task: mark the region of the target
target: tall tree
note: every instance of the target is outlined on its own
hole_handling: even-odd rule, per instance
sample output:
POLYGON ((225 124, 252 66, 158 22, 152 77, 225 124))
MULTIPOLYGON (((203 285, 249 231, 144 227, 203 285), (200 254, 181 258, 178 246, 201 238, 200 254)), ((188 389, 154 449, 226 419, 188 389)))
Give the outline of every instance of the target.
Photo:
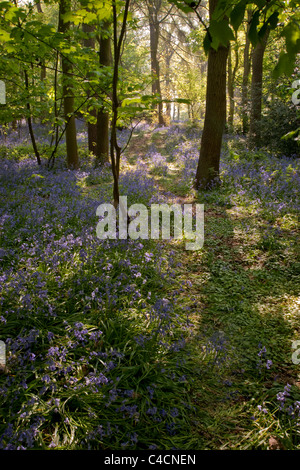
POLYGON ((268 27, 264 34, 258 41, 254 49, 252 59, 252 70, 251 93, 251 104, 250 119, 249 138, 249 142, 251 146, 256 146, 260 144, 260 125, 262 109, 262 92, 263 70, 263 62, 264 54, 266 47, 270 31, 268 27))
MULTIPOLYGON (((64 53, 61 60, 62 64, 63 82, 63 92, 64 114, 66 125, 66 132, 65 130, 66 138, 67 160, 67 165, 69 169, 77 169, 79 165, 75 118, 74 111, 74 95, 72 83, 72 78, 73 64, 64 53)), ((66 41, 69 41, 70 21, 64 21, 64 16, 71 11, 71 0, 60 0, 59 7, 59 18, 58 31, 63 34, 66 41)))
POLYGON ((43 13, 42 6, 41 7, 41 3, 42 2, 38 1, 36 3, 37 10, 39 13, 43 13))
MULTIPOLYGON (((87 111, 89 111, 89 117, 93 119, 88 120, 87 126, 88 136, 88 147, 90 152, 97 157, 97 111, 95 107, 93 107, 87 111)), ((95 49, 95 38, 93 34, 95 31, 96 27, 94 24, 84 23, 83 22, 82 29, 85 35, 84 40, 84 46, 93 50, 95 49)), ((87 93, 89 97, 92 95, 92 91, 88 87, 87 93)))
POLYGON ((117 136, 117 123, 119 115, 120 102, 118 90, 119 82, 119 71, 121 52, 127 27, 127 23, 130 0, 125 0, 124 4, 123 18, 121 24, 120 33, 118 30, 118 26, 117 1, 112 0, 113 18, 113 69, 112 92, 112 116, 111 125, 110 148, 110 152, 113 180, 113 193, 114 205, 116 208, 119 204, 119 180, 121 156, 121 148, 118 143, 117 136))
MULTIPOLYGON (((89 118, 88 121, 88 143, 89 151, 93 153, 96 158, 96 165, 102 165, 109 161, 109 111, 103 103, 97 110, 94 104, 88 109, 89 118)), ((84 43, 85 47, 95 51, 96 43, 96 35, 99 46, 98 56, 100 68, 103 67, 111 66, 111 53, 110 20, 103 20, 98 26, 98 33, 96 34, 97 26, 93 20, 91 23, 83 23, 83 31, 85 34, 84 43)), ((90 90, 88 87, 88 95, 93 98, 93 100, 103 101, 108 99, 109 93, 97 93, 93 86, 90 90)), ((93 12, 89 7, 85 7, 87 12, 93 12)), ((92 79, 94 75, 92 71, 89 75, 92 79)))
POLYGON ((251 21, 252 15, 252 11, 249 7, 247 10, 247 18, 245 36, 245 44, 243 54, 243 66, 242 89, 241 91, 242 95, 241 103, 242 107, 242 126, 243 134, 247 134, 249 125, 248 112, 248 87, 249 79, 251 68, 251 60, 250 45, 249 32, 251 21))
MULTIPOLYGON (((98 110, 97 121, 97 163, 101 165, 109 161, 109 122, 110 118, 109 114, 109 110, 104 105, 98 110)), ((100 34, 100 49, 99 54, 100 66, 107 67, 112 65, 111 51, 110 26, 110 22, 106 21, 103 25, 102 31, 100 34)))
POLYGON ((166 103, 166 112, 165 112, 167 123, 170 123, 171 119, 171 99, 172 95, 171 88, 171 77, 170 73, 171 69, 171 60, 174 53, 174 49, 171 47, 171 43, 170 38, 174 30, 174 26, 175 25, 171 24, 171 28, 168 32, 169 39, 166 43, 166 46, 164 54, 165 62, 165 90, 167 102, 166 103))
MULTIPOLYGON (((217 48, 210 47, 208 55, 207 83, 205 117, 204 126, 201 141, 200 153, 194 185, 196 189, 208 187, 219 178, 219 172, 220 156, 223 133, 226 119, 226 69, 229 46, 229 43, 226 45, 219 44, 217 48)), ((209 9, 210 23, 212 20, 213 14, 218 4, 218 0, 209 0, 209 9)))
POLYGON ((28 99, 26 104, 27 110, 27 119, 28 127, 34 151, 37 161, 38 164, 41 165, 41 160, 40 156, 36 142, 35 136, 33 131, 32 122, 32 117, 29 93, 29 80, 27 71, 25 68, 24 72, 25 82, 25 88, 28 95, 28 99))
POLYGON ((227 122, 230 129, 232 129, 234 121, 235 103, 235 87, 236 77, 238 69, 239 63, 239 54, 238 49, 239 45, 236 43, 234 47, 230 47, 228 57, 228 89, 229 109, 227 122), (234 51, 234 65, 232 62, 232 51, 234 51))
POLYGON ((160 26, 161 20, 159 19, 159 15, 161 8, 162 4, 162 0, 147 0, 148 15, 149 19, 150 39, 151 72, 152 76, 152 93, 157 97, 158 101, 157 107, 158 111, 158 121, 159 125, 164 126, 165 124, 163 114, 163 109, 161 89, 160 78, 160 67, 158 55, 158 48, 160 32, 160 26))

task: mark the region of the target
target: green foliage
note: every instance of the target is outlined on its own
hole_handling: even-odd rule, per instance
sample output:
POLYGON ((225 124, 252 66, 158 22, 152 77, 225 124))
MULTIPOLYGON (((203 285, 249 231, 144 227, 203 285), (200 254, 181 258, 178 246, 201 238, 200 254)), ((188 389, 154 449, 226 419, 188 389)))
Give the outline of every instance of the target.
POLYGON ((298 130, 300 126, 300 116, 292 102, 285 102, 279 99, 276 99, 269 102, 265 103, 263 114, 261 121, 261 134, 263 145, 273 152, 279 155, 294 156, 298 156, 299 150, 298 130))
POLYGON ((275 78, 282 74, 288 75, 292 74, 294 70, 294 66, 296 59, 297 55, 300 51, 300 29, 299 18, 294 17, 287 26, 284 27, 280 35, 285 39, 286 48, 286 52, 282 51, 280 55, 278 63, 275 68, 274 73, 275 78))
POLYGON ((185 13, 190 13, 194 11, 194 7, 196 6, 196 2, 195 2, 191 0, 168 0, 168 2, 176 5, 179 9, 185 13))
POLYGON ((212 19, 210 23, 208 31, 212 39, 211 43, 211 47, 217 50, 220 45, 224 45, 224 46, 228 45, 229 42, 235 39, 234 33, 228 24, 228 22, 225 18, 221 20, 216 20, 212 19))
MULTIPOLYGON (((212 15, 210 24, 206 25, 203 17, 201 20, 201 27, 205 26, 206 32, 203 43, 204 50, 207 54, 211 46, 216 49, 221 45, 227 46, 230 41, 236 41, 236 34, 244 19, 247 6, 252 7, 255 5, 252 16, 249 31, 249 39, 254 47, 263 37, 267 29, 273 30, 277 28, 281 19, 284 20, 284 26, 281 31, 281 35, 285 38, 286 46, 286 51, 282 51, 280 55, 279 60, 274 71, 274 76, 278 77, 283 74, 291 75, 294 70, 296 57, 300 50, 300 34, 299 15, 293 13, 294 3, 290 1, 289 12, 285 18, 287 4, 285 2, 279 3, 271 2, 267 0, 259 0, 255 2, 251 2, 247 0, 241 0, 237 2, 233 0, 232 2, 219 1, 212 15)), ((193 12, 196 6, 194 2, 173 0, 167 0, 186 13, 193 12)))
POLYGON ((235 5, 230 14, 230 22, 236 32, 242 23, 245 15, 246 5, 247 7, 247 2, 246 0, 242 2, 240 2, 236 5, 235 5))

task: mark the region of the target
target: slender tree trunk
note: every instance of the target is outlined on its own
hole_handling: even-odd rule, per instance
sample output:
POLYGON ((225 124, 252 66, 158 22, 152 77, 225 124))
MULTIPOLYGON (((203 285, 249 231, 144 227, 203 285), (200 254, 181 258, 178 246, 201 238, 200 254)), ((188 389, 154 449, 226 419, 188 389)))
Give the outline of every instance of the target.
MULTIPOLYGON (((41 66, 40 73, 40 78, 41 82, 44 82, 46 78, 46 73, 47 75, 45 60, 43 59, 41 59, 40 66, 41 66)), ((35 5, 37 8, 38 13, 44 14, 43 13, 43 11, 40 0, 39 2, 38 0, 35 5)), ((44 111, 43 114, 41 118, 41 122, 42 122, 45 116, 45 115, 44 111)), ((40 97, 41 102, 42 101, 44 101, 44 97, 42 94, 40 97)))
POLYGON ((252 147, 260 145, 260 126, 262 107, 262 91, 263 69, 263 59, 270 31, 271 30, 267 29, 263 38, 258 42, 253 51, 252 64, 251 100, 250 124, 249 133, 249 143, 252 147))
MULTIPOLYGON (((88 122, 87 124, 88 140, 88 146, 89 152, 96 156, 97 156, 97 122, 88 122)), ((86 36, 84 40, 84 46, 88 48, 95 49, 95 39, 89 35, 95 31, 95 26, 93 25, 83 23, 82 29, 86 36)), ((89 114, 93 119, 93 121, 97 121, 97 111, 94 107, 93 109, 89 109, 89 114)), ((90 90, 88 90, 88 96, 91 96, 90 90)))
POLYGON ((43 60, 43 63, 41 65, 41 81, 44 81, 46 78, 46 66, 43 60))
MULTIPOLYGON (((50 160, 49 164, 53 158, 53 165, 54 163, 55 157, 55 153, 58 146, 59 140, 59 127, 58 120, 59 114, 57 90, 58 86, 58 77, 59 57, 59 53, 57 50, 56 55, 55 61, 54 82, 54 116, 55 118, 52 138, 55 137, 55 142, 54 147, 53 154, 50 159, 50 160)), ((52 143, 52 139, 51 140, 51 145, 52 143)))
POLYGON ((235 82, 237 72, 238 68, 238 61, 239 57, 237 48, 235 48, 235 59, 234 66, 232 66, 232 49, 230 46, 228 57, 228 94, 229 102, 228 125, 230 129, 232 129, 234 120, 235 102, 234 96, 235 82))
MULTIPOLYGON (((28 127, 34 152, 37 160, 38 165, 41 165, 41 161, 39 152, 37 146, 33 130, 32 123, 31 112, 31 108, 29 100, 29 96, 28 97, 28 100, 26 105, 27 107, 27 113, 28 111, 27 119, 28 127)), ((28 74, 26 70, 24 70, 25 84, 25 86, 27 93, 29 95, 29 83, 28 74)))
MULTIPOLYGON (((98 111, 97 122, 97 164, 102 165, 110 161, 109 160, 109 111, 103 107, 98 111)), ((100 38, 100 66, 112 66, 111 53, 111 40, 106 31, 100 38)), ((107 22, 104 26, 104 30, 108 30, 110 25, 107 22)))
MULTIPOLYGON (((66 137, 67 159, 67 165, 69 169, 77 169, 79 166, 78 152, 76 132, 76 126, 74 112, 74 97, 73 88, 70 82, 70 77, 72 73, 72 64, 64 55, 62 58, 63 86, 63 93, 64 113, 66 124, 66 137)), ((66 34, 70 28, 70 22, 64 22, 63 17, 71 8, 71 4, 70 0, 60 0, 59 9, 59 32, 66 34)))
POLYGON ((110 148, 110 153, 112 169, 113 179, 114 180, 113 191, 114 206, 117 207, 119 204, 119 175, 120 171, 121 149, 117 141, 117 125, 119 106, 120 106, 118 94, 119 72, 119 66, 122 47, 126 30, 128 13, 130 0, 126 0, 125 2, 122 25, 119 35, 118 34, 117 6, 115 1, 112 2, 113 14, 113 34, 114 42, 113 47, 114 51, 113 60, 114 60, 113 67, 112 96, 112 120, 111 125, 110 148))
POLYGON ((157 108, 158 118, 158 122, 160 126, 164 126, 165 124, 163 116, 163 109, 161 89, 160 78, 160 66, 158 58, 159 29, 158 13, 160 9, 161 5, 161 0, 153 0, 148 3, 149 20, 150 36, 150 48, 151 62, 152 84, 152 93, 157 96, 158 101, 157 108))
POLYGON ((41 3, 42 2, 38 1, 36 3, 37 10, 39 13, 43 13, 42 6, 41 7, 41 3))
POLYGON ((227 64, 227 87, 229 106, 229 112, 227 120, 227 127, 229 128, 231 125, 230 121, 232 120, 233 122, 233 116, 231 115, 232 107, 232 102, 234 98, 233 76, 232 63, 232 47, 230 46, 229 48, 227 64))
MULTIPOLYGON (((171 87, 170 68, 171 58, 173 54, 174 53, 169 50, 167 50, 165 58, 166 74, 165 73, 166 92, 166 96, 167 100, 171 101, 171 87)), ((170 123, 171 121, 171 102, 167 102, 166 105, 166 114, 165 112, 167 122, 170 123)))
MULTIPOLYGON (((196 189, 205 188, 209 188, 211 183, 219 180, 219 169, 222 140, 226 119, 226 71, 228 52, 229 46, 219 46, 217 50, 210 48, 208 54, 207 84, 206 97, 206 107, 204 125, 201 142, 200 155, 197 168, 195 181, 194 185, 196 189)), ((210 0, 209 7, 211 19, 214 10, 219 0, 210 0)))
POLYGON ((175 121, 176 119, 176 106, 174 102, 173 101, 172 108, 172 120, 175 121))
POLYGON ((249 128, 248 107, 248 86, 251 67, 250 43, 249 35, 250 23, 252 15, 252 10, 249 9, 247 12, 247 22, 245 42, 244 53, 243 75, 242 82, 242 124, 243 134, 247 134, 249 128))

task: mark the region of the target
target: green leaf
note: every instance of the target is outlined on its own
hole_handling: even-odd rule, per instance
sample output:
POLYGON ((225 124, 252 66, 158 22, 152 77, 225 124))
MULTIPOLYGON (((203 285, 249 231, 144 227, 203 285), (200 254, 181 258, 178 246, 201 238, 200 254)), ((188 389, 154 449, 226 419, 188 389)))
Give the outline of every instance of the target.
POLYGON ((86 23, 93 22, 91 21, 97 20, 97 15, 95 13, 91 12, 87 12, 85 16, 84 21, 86 23))
POLYGON ((258 38, 261 39, 263 38, 268 28, 269 29, 275 29, 277 26, 279 14, 278 12, 274 12, 267 20, 263 25, 259 31, 258 34, 258 38))
POLYGON ((269 27, 267 21, 261 28, 258 33, 258 38, 263 39, 268 28, 269 27))
POLYGON ((203 45, 205 53, 206 54, 208 54, 208 52, 211 46, 211 42, 210 37, 208 33, 208 31, 205 36, 203 41, 203 45))
POLYGON ((224 18, 225 13, 228 8, 228 2, 225 0, 218 0, 217 4, 214 10, 212 15, 212 19, 218 21, 222 18, 224 18))
POLYGON ((0 29, 0 42, 6 42, 10 40, 11 38, 10 39, 10 34, 6 31, 2 29, 0 29))
POLYGON ((13 45, 12 42, 6 42, 4 45, 5 50, 9 53, 13 53, 18 50, 18 47, 13 45))
POLYGON ((141 97, 135 97, 131 98, 125 98, 122 102, 122 107, 128 106, 133 104, 136 103, 141 103, 142 100, 141 97))
POLYGON ((266 0, 257 0, 253 2, 254 4, 258 6, 259 9, 260 7, 260 9, 264 7, 266 4, 266 0))
POLYGON ((300 25, 295 22, 290 22, 284 29, 282 33, 282 34, 285 38, 286 42, 286 46, 287 52, 294 54, 296 54, 300 52, 300 25))
POLYGON ((259 11, 256 11, 253 15, 252 19, 251 20, 248 36, 249 36, 249 39, 253 46, 257 45, 258 39, 257 27, 259 23, 259 11))
POLYGON ((69 12, 66 12, 63 16, 62 14, 62 18, 65 23, 69 22, 73 22, 76 17, 75 13, 71 12, 70 10, 69 12))
POLYGON ((228 22, 225 18, 220 21, 212 20, 209 29, 210 33, 212 37, 212 42, 211 46, 215 49, 217 50, 220 44, 226 46, 227 46, 230 41, 235 39, 232 29, 229 27, 228 22))
POLYGON ((269 26, 271 29, 275 29, 277 27, 278 21, 279 13, 280 12, 276 11, 268 18, 267 22, 269 26))
POLYGON ((278 62, 273 72, 273 75, 275 79, 284 74, 288 76, 293 75, 291 74, 295 71, 294 70, 296 55, 288 53, 282 52, 281 53, 278 62))
POLYGON ((281 140, 289 140, 287 139, 299 140, 298 136, 300 135, 300 128, 297 129, 289 132, 281 137, 281 140))
POLYGON ((19 8, 10 6, 10 7, 6 12, 4 15, 4 18, 9 21, 13 21, 12 20, 21 16, 21 10, 19 8))
POLYGON ((243 0, 237 4, 233 9, 230 14, 230 22, 233 27, 235 31, 237 31, 242 22, 244 18, 247 1, 243 0))
POLYGON ((145 107, 139 106, 131 106, 129 105, 119 109, 119 115, 122 116, 129 117, 130 115, 133 116, 137 114, 138 113, 143 112, 147 109, 145 107))
POLYGON ((151 95, 144 95, 141 97, 141 101, 144 102, 149 102, 153 101, 153 96, 151 95))
POLYGON ((186 104, 190 104, 191 102, 192 101, 188 99, 178 98, 174 100, 174 102, 179 103, 186 104))
POLYGON ((290 76, 294 71, 296 58, 300 51, 300 27, 298 23, 292 20, 282 31, 282 36, 285 37, 286 47, 286 52, 281 52, 278 62, 273 72, 274 77, 277 78, 283 74, 290 76))
POLYGON ((191 3, 193 3, 192 2, 188 0, 185 2, 186 1, 174 0, 168 0, 169 3, 176 5, 179 9, 185 13, 189 13, 193 11, 194 11, 192 7, 188 4, 191 3))

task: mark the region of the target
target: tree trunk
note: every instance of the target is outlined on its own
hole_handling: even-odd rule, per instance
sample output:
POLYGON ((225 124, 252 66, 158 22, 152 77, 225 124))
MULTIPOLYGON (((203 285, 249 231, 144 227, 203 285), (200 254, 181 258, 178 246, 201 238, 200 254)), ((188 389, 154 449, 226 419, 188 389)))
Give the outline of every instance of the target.
POLYGON ((263 69, 263 59, 270 31, 271 30, 267 29, 263 38, 258 42, 253 51, 252 66, 251 98, 250 126, 249 133, 249 143, 251 147, 259 146, 261 142, 260 133, 260 126, 262 107, 262 91, 263 69))
POLYGON ((229 104, 229 112, 227 120, 227 126, 228 128, 232 125, 233 121, 232 108, 232 104, 234 97, 233 77, 232 62, 232 50, 231 45, 229 48, 227 65, 228 69, 227 74, 228 79, 227 80, 227 88, 229 104))
MULTIPOLYGON (((88 146, 89 152, 96 156, 97 156, 97 126, 96 122, 87 122, 88 142, 88 146)), ((88 48, 95 49, 95 39, 89 35, 96 30, 94 25, 92 25, 83 23, 82 29, 86 36, 84 40, 84 46, 88 48)), ((97 111, 95 108, 89 110, 89 115, 93 118, 93 121, 97 119, 97 111)), ((88 90, 88 96, 90 96, 90 90, 88 90)))
POLYGON ((233 130, 234 116, 235 106, 234 95, 235 81, 238 68, 238 61, 239 57, 238 54, 238 50, 239 49, 235 48, 235 62, 233 67, 232 64, 232 49, 230 46, 228 57, 228 94, 229 102, 228 125, 229 129, 233 130))
POLYGON ((249 126, 248 109, 248 85, 250 72, 251 68, 250 41, 248 36, 250 27, 250 23, 252 15, 252 10, 248 10, 247 15, 247 23, 245 43, 244 52, 243 76, 242 83, 242 124, 243 134, 247 134, 249 126))
POLYGON ((165 113, 168 124, 171 122, 171 101, 170 103, 171 97, 171 83, 170 70, 171 58, 173 54, 174 53, 169 50, 169 49, 166 51, 165 60, 166 72, 165 76, 166 92, 166 97, 168 101, 166 104, 166 111, 165 113))
POLYGON ((46 66, 44 62, 44 60, 41 66, 41 81, 44 81, 46 78, 46 66))
POLYGON ((112 120, 111 125, 110 148, 110 153, 112 172, 114 181, 113 188, 114 207, 116 208, 119 204, 119 177, 120 171, 121 149, 117 141, 117 134, 116 132, 117 128, 118 114, 120 103, 118 94, 119 72, 119 66, 122 48, 126 31, 128 14, 130 2, 130 0, 125 0, 123 19, 121 29, 118 36, 118 19, 116 2, 112 1, 113 15, 113 48, 114 52, 113 57, 113 69, 112 92, 112 120))
MULTIPOLYGON (((103 107, 98 111, 97 122, 97 164, 103 165, 109 161, 109 111, 103 107)), ((100 38, 100 66, 112 66, 111 53, 111 41, 109 35, 108 37, 106 31, 106 36, 102 35, 100 38)), ((109 24, 106 23, 104 26, 104 30, 109 29, 109 24)))
MULTIPOLYGON (((222 140, 226 119, 226 69, 229 46, 225 47, 220 45, 217 50, 210 48, 208 54, 207 84, 206 97, 206 107, 204 125, 201 142, 200 155, 194 185, 196 189, 205 188, 209 188, 212 182, 219 182, 219 169, 222 140)), ((210 0, 209 9, 211 18, 214 10, 219 0, 210 0)))
POLYGON ((39 13, 43 13, 42 7, 40 1, 37 1, 36 4, 37 10, 39 13))
MULTIPOLYGON (((66 124, 66 138, 67 160, 67 165, 69 169, 77 169, 79 165, 77 142, 76 133, 76 126, 74 112, 74 97, 73 88, 70 79, 73 67, 71 62, 64 56, 62 57, 63 89, 63 93, 64 113, 66 124)), ((71 5, 70 0, 60 0, 59 9, 59 22, 58 31, 66 34, 70 28, 70 22, 64 22, 63 15, 70 11, 71 5)))
POLYGON ((159 125, 164 126, 165 124, 163 116, 163 108, 161 91, 160 78, 160 67, 158 57, 159 28, 158 12, 161 6, 161 0, 152 0, 148 5, 149 18, 150 38, 151 69, 152 79, 152 94, 156 96, 158 100, 157 109, 158 116, 157 116, 159 125))
POLYGON ((33 148, 37 161, 38 165, 41 165, 41 161, 39 152, 37 146, 33 130, 32 123, 31 112, 31 108, 29 100, 29 83, 28 74, 26 70, 24 70, 25 84, 25 88, 27 92, 28 96, 28 100, 26 104, 27 110, 27 119, 28 127, 32 143, 33 148))

